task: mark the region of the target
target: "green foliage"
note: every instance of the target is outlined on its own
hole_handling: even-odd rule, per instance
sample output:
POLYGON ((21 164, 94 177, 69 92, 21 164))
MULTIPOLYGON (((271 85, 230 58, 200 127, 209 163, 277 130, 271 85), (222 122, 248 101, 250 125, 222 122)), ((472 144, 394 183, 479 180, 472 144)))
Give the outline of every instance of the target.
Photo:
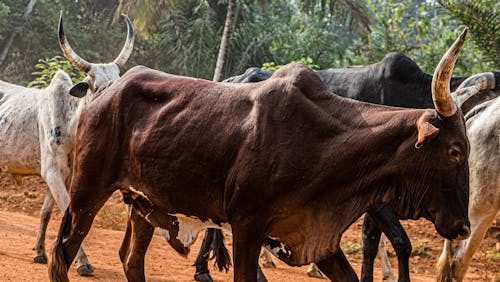
MULTIPOLYGON (((3 5, 9 7, 10 12, 6 18, 0 17, 0 21, 5 21, 5 25, 0 27, 0 38, 6 38, 12 33, 13 29, 22 27, 22 31, 15 37, 13 44, 9 51, 5 62, 0 68, 0 79, 14 83, 24 85, 34 79, 31 73, 35 70, 35 66, 40 58, 49 58, 62 54, 58 44, 57 31, 57 26, 60 10, 64 11, 65 28, 70 44, 79 55, 88 61, 99 63, 106 63, 111 61, 119 54, 126 36, 125 25, 121 22, 114 25, 110 25, 117 6, 115 1, 75 0, 37 0, 32 13, 25 22, 22 18, 29 0, 0 0, 3 5)), ((4 46, 4 41, 0 41, 0 53, 4 46)))
POLYGON ((492 249, 486 251, 486 258, 489 263, 495 262, 496 260, 500 260, 500 252, 492 249))
MULTIPOLYGON (((10 13, 10 7, 5 4, 1 2, 0 3, 0 26, 4 26, 6 24, 8 17, 10 13)), ((3 38, 1 37, 0 37, 1 40, 3 38)))
POLYGON ((362 249, 361 245, 357 243, 349 241, 345 241, 341 246, 341 249, 347 254, 357 254, 361 253, 362 249))
POLYGON ((424 242, 420 243, 420 242, 413 245, 412 250, 411 256, 413 257, 414 256, 427 257, 431 256, 430 248, 428 243, 426 242, 424 242))
MULTIPOLYGON (((379 61, 387 52, 396 51, 404 53, 414 60, 422 69, 432 74, 441 57, 458 36, 463 28, 447 10, 428 1, 405 0, 401 1, 391 0, 370 0, 369 5, 375 20, 371 28, 371 32, 364 37, 353 50, 364 60, 363 64, 379 61)), ((495 66, 484 57, 477 45, 468 40, 462 50, 453 74, 462 75, 492 70, 495 66)))
POLYGON ((371 19, 367 8, 366 1, 362 0, 302 0, 300 1, 296 1, 301 11, 309 13, 311 15, 318 15, 320 18, 325 19, 334 20, 344 26, 348 27, 350 31, 363 29, 368 30, 371 19))
MULTIPOLYGON (((302 63, 306 65, 310 68, 314 70, 319 70, 320 68, 319 66, 313 63, 313 60, 309 57, 305 58, 301 58, 297 61, 291 61, 294 62, 298 62, 302 63)), ((262 64, 262 69, 271 71, 275 71, 282 67, 282 65, 277 65, 273 62, 267 62, 262 64)))
POLYGON ((59 68, 69 74, 72 79, 73 83, 77 83, 85 78, 86 74, 81 72, 75 67, 67 60, 60 56, 55 56, 47 59, 40 59, 37 65, 35 65, 36 71, 32 73, 36 78, 28 84, 28 87, 40 88, 41 89, 48 87, 52 78, 59 68))
POLYGON ((472 39, 487 59, 493 63, 496 68, 500 68, 500 58, 499 54, 500 50, 500 2, 493 0, 463 0, 459 1, 447 0, 439 0, 439 3, 449 10, 459 22, 469 27, 470 30, 473 35, 472 39))
MULTIPOLYGON (((495 17, 484 17, 478 12, 465 12, 473 19, 481 17, 473 23, 483 26, 479 32, 455 14, 450 6, 446 9, 430 1, 408 0, 347 0, 329 1, 307 0, 295 1, 237 0, 236 24, 231 39, 223 74, 223 78, 239 74, 249 67, 262 65, 267 62, 275 62, 273 68, 301 58, 310 58, 320 69, 373 63, 379 61, 389 51, 399 51, 408 55, 427 72, 432 73, 442 55, 463 29, 462 23, 470 26, 472 40, 468 40, 460 56, 454 75, 470 74, 499 68, 498 63, 498 46, 481 44, 483 35, 498 43, 499 37, 496 33, 495 17)), ((115 21, 118 12, 126 12, 134 22, 137 32, 135 47, 127 66, 140 64, 171 73, 212 79, 226 13, 227 0, 164 0, 158 1, 132 0, 110 1, 80 0, 38 0, 31 16, 26 22, 21 19, 29 0, 0 0, 0 48, 13 29, 22 26, 22 33, 16 37, 5 62, 0 69, 0 79, 23 85, 36 78, 31 74, 40 58, 50 58, 61 54, 57 41, 57 22, 60 9, 64 11, 65 27, 71 46, 83 58, 90 62, 103 63, 112 61, 120 51, 126 35, 124 23, 115 21)), ((491 0, 470 1, 464 0, 447 2, 489 2, 493 8, 488 10, 498 12, 499 1, 491 0)))

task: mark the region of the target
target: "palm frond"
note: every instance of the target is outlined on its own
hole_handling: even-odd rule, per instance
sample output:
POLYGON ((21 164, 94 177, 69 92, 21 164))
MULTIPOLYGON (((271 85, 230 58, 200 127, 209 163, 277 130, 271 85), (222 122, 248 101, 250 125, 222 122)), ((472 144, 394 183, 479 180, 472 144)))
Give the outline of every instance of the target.
POLYGON ((358 30, 360 29, 369 30, 369 26, 371 22, 370 14, 365 1, 361 0, 303 0, 298 2, 299 8, 303 11, 307 12, 312 15, 313 14, 321 15, 319 17, 329 17, 334 19, 338 22, 342 21, 346 25, 353 30, 358 30))
POLYGON ((438 0, 439 3, 453 14, 456 19, 469 28, 472 34, 473 34, 472 39, 476 45, 480 48, 486 58, 492 62, 493 62, 495 67, 500 68, 500 11, 499 7, 500 5, 498 1, 479 0, 438 0))

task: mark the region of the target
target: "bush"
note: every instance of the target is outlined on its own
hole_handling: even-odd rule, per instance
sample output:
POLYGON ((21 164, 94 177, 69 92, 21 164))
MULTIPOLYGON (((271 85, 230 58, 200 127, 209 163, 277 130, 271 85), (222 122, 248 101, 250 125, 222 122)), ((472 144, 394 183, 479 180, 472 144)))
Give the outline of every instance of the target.
MULTIPOLYGON (((319 70, 320 68, 318 65, 314 64, 312 59, 309 57, 305 58, 301 58, 297 61, 292 61, 291 63, 295 62, 299 62, 304 64, 314 70, 319 70)), ((284 65, 277 65, 273 62, 267 62, 262 65, 262 69, 271 71, 275 71, 282 67, 284 65)))
POLYGON ((38 64, 35 65, 36 71, 31 74, 37 77, 27 85, 29 87, 38 88, 42 89, 47 87, 50 83, 50 82, 56 71, 60 69, 68 73, 74 83, 78 82, 82 80, 86 77, 86 74, 82 72, 71 64, 68 60, 60 56, 56 56, 46 59, 39 59, 38 64))

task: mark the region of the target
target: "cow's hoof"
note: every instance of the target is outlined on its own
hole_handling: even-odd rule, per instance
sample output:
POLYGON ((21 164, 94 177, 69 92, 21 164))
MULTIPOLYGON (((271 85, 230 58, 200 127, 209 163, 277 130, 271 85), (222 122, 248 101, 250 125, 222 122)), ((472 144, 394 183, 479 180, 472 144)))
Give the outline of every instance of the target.
POLYGON ((271 262, 264 262, 262 266, 264 267, 262 268, 267 268, 276 269, 276 266, 273 261, 269 261, 271 262))
POLYGON ((77 268, 77 271, 80 276, 93 276, 93 274, 94 270, 90 264, 85 264, 87 265, 83 265, 77 268))
POLYGON ((307 275, 310 277, 318 278, 323 279, 325 279, 325 277, 321 271, 317 269, 310 269, 307 271, 307 275))
POLYGON ((48 260, 48 258, 46 254, 41 254, 43 255, 38 255, 34 257, 34 262, 40 264, 47 264, 48 260))
POLYGON ((201 272, 196 272, 194 276, 195 281, 202 282, 213 282, 213 281, 209 273, 210 272, 199 273, 201 272))

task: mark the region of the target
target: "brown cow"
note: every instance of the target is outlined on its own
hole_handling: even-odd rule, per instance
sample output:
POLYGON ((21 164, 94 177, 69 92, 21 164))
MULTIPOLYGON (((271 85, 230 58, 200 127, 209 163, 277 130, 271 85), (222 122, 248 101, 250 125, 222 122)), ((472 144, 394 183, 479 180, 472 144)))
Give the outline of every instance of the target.
POLYGON ((201 223, 213 227, 229 222, 233 233, 234 281, 256 281, 259 250, 263 243, 289 265, 302 265, 314 262, 331 278, 334 270, 331 261, 342 255, 339 244, 342 232, 371 206, 377 203, 390 204, 398 215, 408 218, 426 217, 433 222, 439 234, 448 239, 463 239, 468 237, 470 230, 467 216, 469 147, 465 132, 464 118, 451 97, 448 84, 454 64, 465 38, 465 30, 443 58, 436 70, 432 85, 436 110, 406 109, 370 104, 332 95, 311 69, 301 64, 292 64, 284 67, 269 80, 251 85, 219 83, 167 74, 142 67, 135 67, 99 94, 82 113, 77 134, 70 205, 63 218, 49 266, 49 276, 52 281, 67 281, 67 270, 98 211, 113 192, 119 189, 133 201, 138 201, 143 208, 144 216, 153 226, 162 228, 187 247, 194 241, 201 223))

